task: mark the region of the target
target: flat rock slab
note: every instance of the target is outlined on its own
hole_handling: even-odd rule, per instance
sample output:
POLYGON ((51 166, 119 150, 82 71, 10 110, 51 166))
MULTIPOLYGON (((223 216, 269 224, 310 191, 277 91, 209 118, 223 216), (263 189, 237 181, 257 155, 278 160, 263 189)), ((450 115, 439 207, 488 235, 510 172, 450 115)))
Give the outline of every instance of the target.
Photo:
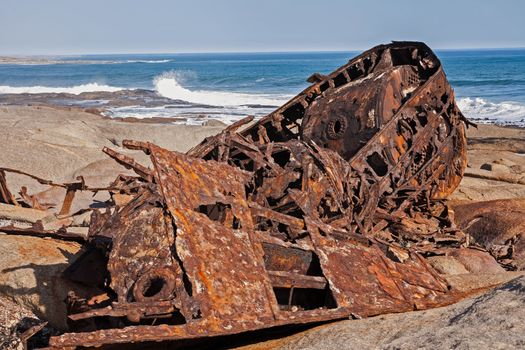
MULTIPOLYGON (((119 151, 123 139, 131 139, 141 141, 149 141, 172 150, 185 152, 204 138, 219 132, 224 126, 196 126, 153 123, 130 123, 105 118, 76 109, 59 108, 40 106, 0 106, 0 125, 2 125, 0 161, 0 166, 21 170, 57 182, 72 182, 78 174, 85 176, 87 186, 105 186, 117 176, 119 172, 126 172, 124 168, 108 161, 109 157, 100 151, 104 146, 112 147, 119 151), (109 164, 113 167, 108 171, 100 171, 109 164)), ((27 186, 31 195, 48 188, 26 177, 8 174, 8 186, 16 196, 21 186, 27 186)))
POLYGON ((50 213, 45 211, 28 208, 6 204, 0 203, 0 219, 17 221, 29 223, 34 223, 39 220, 43 219, 50 215, 50 213))
POLYGON ((468 149, 468 166, 466 170, 466 175, 461 182, 459 187, 450 197, 457 200, 492 200, 525 197, 525 186, 523 182, 525 178, 525 155, 525 129, 521 128, 502 127, 491 125, 478 125, 478 128, 469 127, 467 131, 468 149))

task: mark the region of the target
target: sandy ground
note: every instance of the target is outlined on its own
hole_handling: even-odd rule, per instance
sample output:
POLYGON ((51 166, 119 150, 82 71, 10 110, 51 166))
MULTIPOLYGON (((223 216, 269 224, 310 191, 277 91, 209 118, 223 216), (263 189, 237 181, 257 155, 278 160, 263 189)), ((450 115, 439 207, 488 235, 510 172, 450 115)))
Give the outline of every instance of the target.
MULTIPOLYGON (((0 166, 19 169, 57 182, 72 181, 79 175, 83 175, 88 185, 95 186, 104 186, 114 179, 118 173, 127 171, 100 151, 105 146, 133 155, 135 159, 147 164, 148 158, 141 153, 124 150, 120 146, 123 139, 129 139, 152 142, 169 149, 184 152, 207 136, 215 134, 221 130, 222 126, 191 126, 156 123, 127 122, 108 119, 76 109, 71 109, 36 106, 1 106, 0 111, 0 166)), ((525 197, 525 129, 480 125, 477 129, 472 127, 468 128, 468 166, 466 174, 460 186, 452 196, 452 200, 482 200, 525 197)), ((34 181, 20 176, 9 176, 9 187, 16 191, 23 185, 28 186, 30 193, 42 189, 34 181)))

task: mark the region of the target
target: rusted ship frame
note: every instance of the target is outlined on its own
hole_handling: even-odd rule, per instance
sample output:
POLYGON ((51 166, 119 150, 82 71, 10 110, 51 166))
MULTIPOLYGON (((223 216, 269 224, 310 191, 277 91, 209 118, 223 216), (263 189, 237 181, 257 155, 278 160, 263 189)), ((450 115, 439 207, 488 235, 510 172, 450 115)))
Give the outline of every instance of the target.
POLYGON ((397 42, 368 50, 326 77, 315 73, 309 80, 313 84, 276 111, 249 126, 250 118, 234 125, 190 150, 186 155, 164 149, 149 143, 126 141, 123 146, 149 153, 153 166, 151 170, 108 148, 105 153, 137 172, 137 177, 120 183, 121 189, 135 196, 126 205, 92 215, 87 251, 65 272, 70 279, 101 290, 97 295, 82 296, 70 295, 68 302, 72 332, 50 338, 51 348, 95 347, 112 344, 187 339, 224 335, 283 325, 429 308, 454 302, 463 296, 449 288, 422 256, 439 253, 440 248, 465 246, 465 236, 451 225, 446 207, 439 201, 451 193, 460 182, 466 163, 465 121, 454 101, 454 95, 437 58, 425 44, 412 42, 397 42))

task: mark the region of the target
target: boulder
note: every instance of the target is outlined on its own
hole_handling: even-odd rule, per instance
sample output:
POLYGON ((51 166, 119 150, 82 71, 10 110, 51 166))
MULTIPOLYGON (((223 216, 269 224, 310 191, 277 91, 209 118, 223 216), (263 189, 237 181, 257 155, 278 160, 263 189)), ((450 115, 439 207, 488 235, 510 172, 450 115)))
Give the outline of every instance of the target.
POLYGON ((510 168, 507 166, 503 164, 493 163, 485 163, 480 166, 480 169, 489 171, 506 173, 509 172, 510 172, 510 168))
POLYGON ((426 259, 438 273, 445 275, 454 275, 467 274, 468 270, 456 259, 452 256, 433 256, 426 259))
POLYGON ((455 258, 455 260, 465 267, 468 272, 475 273, 504 273, 505 271, 491 255, 487 252, 474 249, 464 248, 460 249, 456 249, 451 251, 451 256, 455 258))
POLYGON ((443 276, 449 286, 454 290, 458 292, 471 293, 481 290, 485 290, 490 287, 500 285, 518 277, 525 275, 525 272, 521 271, 508 271, 503 273, 472 273, 443 276))
POLYGON ((215 119, 209 119, 203 122, 203 126, 220 127, 225 127, 226 125, 225 123, 219 120, 215 119))

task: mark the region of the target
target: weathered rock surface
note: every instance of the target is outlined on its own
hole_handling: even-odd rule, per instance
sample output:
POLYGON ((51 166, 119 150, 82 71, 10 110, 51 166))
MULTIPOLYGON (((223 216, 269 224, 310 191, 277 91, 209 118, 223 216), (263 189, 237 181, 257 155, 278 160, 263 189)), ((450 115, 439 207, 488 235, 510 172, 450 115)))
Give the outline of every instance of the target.
POLYGON ((0 296, 0 349, 5 350, 22 350, 23 346, 20 337, 20 324, 27 320, 36 320, 36 316, 29 310, 14 302, 8 298, 0 296))
POLYGON ((525 269, 525 199, 510 199, 508 200, 500 200, 480 202, 452 203, 452 207, 455 213, 455 219, 456 225, 467 233, 471 235, 474 241, 489 251, 500 263, 511 266, 514 269, 521 270, 525 269))
MULTIPOLYGON (((0 234, 0 298, 14 302, 23 309, 33 313, 38 317, 49 322, 54 328, 65 329, 66 325, 66 312, 64 300, 69 290, 74 290, 83 295, 82 288, 62 278, 61 273, 70 262, 74 261, 80 250, 80 245, 76 243, 25 236, 13 236, 0 234)), ((5 312, 0 305, 0 313, 5 312)))
POLYGON ((45 211, 27 208, 0 203, 0 220, 10 220, 19 222, 30 223, 34 223, 45 218, 51 214, 45 211))
POLYGON ((435 268, 438 273, 445 275, 456 275, 467 274, 468 272, 464 265, 460 263, 457 259, 451 256, 446 256, 434 256, 427 258, 428 262, 435 268))
POLYGON ((525 276, 513 280, 483 295, 460 302, 451 306, 423 311, 398 314, 393 314, 365 319, 343 321, 322 326, 285 338, 243 347, 244 350, 268 349, 401 349, 525 349, 525 276))
MULTIPOLYGON (((2 127, 0 161, 0 166, 21 170, 57 182, 73 181, 78 174, 84 176, 88 186, 106 186, 115 179, 115 174, 125 171, 100 150, 106 145, 124 153, 130 152, 120 148, 123 139, 129 139, 152 142, 168 149, 184 152, 199 142, 205 137, 218 133, 224 126, 195 126, 154 123, 129 123, 105 118, 76 109, 57 108, 42 106, 0 106, 0 123, 2 127), (108 171, 99 172, 109 164, 108 171)), ((15 195, 22 186, 27 186, 31 195, 47 188, 22 176, 8 174, 8 183, 15 195)))
POLYGON ((479 201, 525 197, 525 156, 525 129, 521 128, 501 127, 489 125, 478 125, 478 129, 471 127, 467 130, 468 148, 468 166, 464 177, 459 187, 451 197, 457 200, 472 200, 479 201))
POLYGON ((482 251, 474 249, 464 248, 460 248, 462 249, 452 250, 451 255, 460 263, 471 273, 504 273, 505 271, 489 253, 482 251))
POLYGON ((525 275, 525 271, 510 271, 503 273, 472 273, 453 275, 448 275, 442 276, 447 282, 449 286, 459 292, 471 293, 476 291, 485 290, 488 288, 500 285, 518 277, 525 275))

